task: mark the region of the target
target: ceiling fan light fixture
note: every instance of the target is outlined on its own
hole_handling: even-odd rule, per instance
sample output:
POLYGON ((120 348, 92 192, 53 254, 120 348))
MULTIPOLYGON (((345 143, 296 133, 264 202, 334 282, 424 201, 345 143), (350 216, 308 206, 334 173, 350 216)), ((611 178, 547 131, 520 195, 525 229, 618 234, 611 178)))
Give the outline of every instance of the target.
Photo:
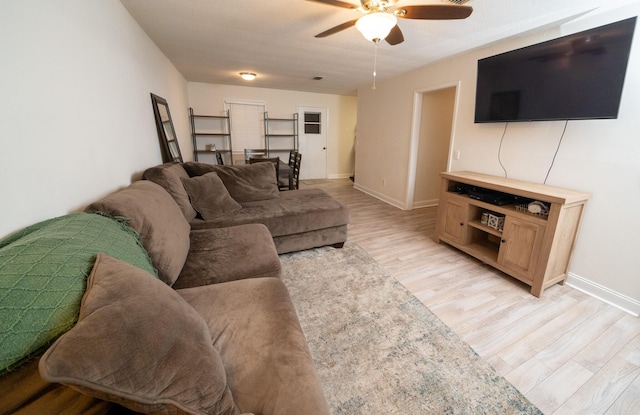
POLYGON ((245 72, 241 72, 239 73, 242 79, 249 81, 251 81, 255 79, 257 75, 255 73, 245 72))
POLYGON ((391 30, 397 23, 397 18, 393 14, 384 12, 374 12, 365 15, 358 19, 355 25, 357 29, 367 40, 375 42, 386 38, 389 34, 391 30))

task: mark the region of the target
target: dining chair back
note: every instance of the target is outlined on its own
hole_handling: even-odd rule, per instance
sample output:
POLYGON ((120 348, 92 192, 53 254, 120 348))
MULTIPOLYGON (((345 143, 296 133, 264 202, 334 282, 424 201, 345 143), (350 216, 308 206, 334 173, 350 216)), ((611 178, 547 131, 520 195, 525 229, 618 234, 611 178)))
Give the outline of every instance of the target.
POLYGON ((291 151, 290 154, 289 167, 288 172, 285 176, 284 174, 280 177, 279 184, 279 190, 294 190, 299 188, 299 179, 301 159, 301 153, 295 151, 291 151))
POLYGON ((302 156, 300 152, 296 152, 294 164, 291 168, 290 177, 290 186, 290 190, 299 189, 299 179, 301 164, 301 160, 302 156))

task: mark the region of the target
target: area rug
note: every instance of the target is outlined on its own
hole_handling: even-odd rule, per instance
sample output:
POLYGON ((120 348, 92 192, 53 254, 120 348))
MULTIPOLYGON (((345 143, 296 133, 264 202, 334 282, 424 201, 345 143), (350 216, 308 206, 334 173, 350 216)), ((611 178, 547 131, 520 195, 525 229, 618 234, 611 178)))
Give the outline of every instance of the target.
POLYGON ((477 354, 361 248, 357 245, 347 243, 343 249, 328 247, 281 255, 283 278, 290 292, 317 368, 332 414, 542 414, 539 410, 477 354))

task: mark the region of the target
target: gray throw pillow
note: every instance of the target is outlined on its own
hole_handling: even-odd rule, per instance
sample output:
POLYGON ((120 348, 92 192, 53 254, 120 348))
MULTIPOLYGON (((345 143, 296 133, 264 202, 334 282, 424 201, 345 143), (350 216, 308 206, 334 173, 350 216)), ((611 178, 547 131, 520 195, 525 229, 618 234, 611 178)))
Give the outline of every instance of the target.
POLYGON ((117 403, 137 412, 161 414, 173 413, 235 415, 239 413, 227 383, 226 374, 220 357, 214 348, 206 322, 185 300, 172 289, 145 271, 103 254, 99 254, 87 282, 87 288, 82 301, 78 323, 71 330, 60 337, 44 354, 39 363, 40 374, 46 381, 64 384, 91 396, 117 403))
POLYGON ((196 212, 205 220, 210 220, 242 209, 242 206, 235 201, 230 195, 224 184, 215 172, 211 172, 204 175, 191 178, 181 178, 182 183, 196 212))

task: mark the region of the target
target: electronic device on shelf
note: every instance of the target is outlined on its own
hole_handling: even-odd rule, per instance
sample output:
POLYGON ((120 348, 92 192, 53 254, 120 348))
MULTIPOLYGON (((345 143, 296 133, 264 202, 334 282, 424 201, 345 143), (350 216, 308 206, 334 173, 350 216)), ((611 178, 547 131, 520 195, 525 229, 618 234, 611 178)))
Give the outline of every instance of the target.
POLYGON ((469 197, 488 203, 500 206, 505 205, 511 204, 515 203, 515 198, 511 195, 501 193, 497 192, 479 192, 470 192, 469 197))
POLYGON ((513 195, 497 191, 475 186, 467 185, 463 185, 461 189, 460 189, 462 193, 465 193, 471 198, 495 205, 501 206, 515 203, 517 201, 517 197, 513 195))

